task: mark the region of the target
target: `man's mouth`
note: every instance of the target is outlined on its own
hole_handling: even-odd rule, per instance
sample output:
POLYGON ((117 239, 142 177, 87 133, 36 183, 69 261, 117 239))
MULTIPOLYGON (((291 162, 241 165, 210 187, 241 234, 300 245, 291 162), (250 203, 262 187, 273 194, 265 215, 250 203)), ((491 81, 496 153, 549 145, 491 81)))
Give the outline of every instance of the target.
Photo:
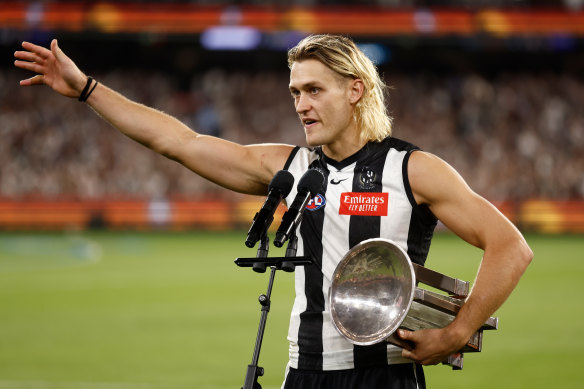
POLYGON ((312 119, 305 119, 304 118, 303 123, 305 127, 309 127, 317 122, 316 120, 312 119))

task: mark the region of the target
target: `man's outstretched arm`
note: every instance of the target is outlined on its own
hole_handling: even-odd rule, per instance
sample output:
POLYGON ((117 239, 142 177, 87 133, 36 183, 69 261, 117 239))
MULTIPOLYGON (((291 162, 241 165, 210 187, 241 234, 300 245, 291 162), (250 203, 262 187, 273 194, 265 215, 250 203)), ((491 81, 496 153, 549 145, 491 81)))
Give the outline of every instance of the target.
MULTIPOLYGON (((175 118, 158 110, 130 100, 99 82, 86 102, 104 119, 128 137, 165 156, 179 162, 201 176, 228 189, 251 194, 263 194, 267 192, 267 186, 274 174, 282 168, 292 148, 288 145, 267 144, 244 146, 215 137, 200 135, 175 118)), ((19 83, 23 86, 47 85, 62 95, 73 98, 79 97, 89 79, 59 47, 57 41, 53 39, 49 49, 27 42, 22 44, 24 50, 15 52, 15 66, 38 74, 19 83)), ((95 81, 90 86, 95 86, 95 81)))

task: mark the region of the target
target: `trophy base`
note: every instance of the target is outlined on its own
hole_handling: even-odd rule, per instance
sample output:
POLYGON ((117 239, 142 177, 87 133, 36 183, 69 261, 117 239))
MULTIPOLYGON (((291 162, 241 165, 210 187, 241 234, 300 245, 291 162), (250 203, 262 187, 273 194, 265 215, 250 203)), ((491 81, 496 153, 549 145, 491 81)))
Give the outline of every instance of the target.
MULTIPOLYGON (((439 328, 445 327, 453 321, 464 302, 461 298, 444 295, 416 287, 413 300, 407 315, 401 324, 399 328, 415 331, 424 329, 439 328)), ((462 369, 463 361, 463 353, 470 352, 478 352, 482 351, 483 330, 496 330, 498 327, 498 318, 490 317, 480 329, 473 334, 465 346, 458 352, 452 355, 443 363, 457 369, 462 369)), ((400 347, 410 350, 414 347, 412 344, 400 338, 394 332, 386 341, 400 347)))

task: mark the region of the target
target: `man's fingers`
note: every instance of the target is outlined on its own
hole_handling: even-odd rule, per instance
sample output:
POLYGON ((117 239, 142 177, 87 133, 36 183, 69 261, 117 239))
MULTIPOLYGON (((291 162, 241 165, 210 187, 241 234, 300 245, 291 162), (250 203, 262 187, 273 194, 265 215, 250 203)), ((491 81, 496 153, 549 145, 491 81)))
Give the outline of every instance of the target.
POLYGON ((40 56, 41 58, 45 59, 49 57, 50 56, 50 52, 47 48, 30 43, 31 42, 26 42, 26 41, 22 43, 22 47, 26 50, 36 54, 40 56))
MULTIPOLYGON (((18 60, 15 60, 14 65, 19 68, 37 73, 44 73, 44 66, 46 62, 46 56, 43 56, 40 50, 38 50, 39 46, 34 45, 24 41, 22 45, 27 51, 14 51, 14 57, 18 60)), ((21 85, 31 85, 43 83, 42 78, 36 76, 28 80, 32 80, 30 83, 27 79, 23 84, 21 81, 21 85)))
POLYGON ((22 80, 20 81, 20 85, 23 86, 41 85, 45 84, 44 80, 44 76, 40 75, 37 75, 28 79, 22 80))
POLYGON ((402 357, 405 358, 409 359, 414 360, 413 353, 412 351, 406 349, 402 349, 402 357))
POLYGON ((14 63, 15 66, 25 70, 28 70, 37 73, 43 73, 43 68, 38 63, 26 61, 16 60, 14 63))
POLYGON ((37 54, 27 51, 17 51, 14 53, 14 57, 18 59, 30 62, 41 62, 45 59, 41 57, 37 54))
POLYGON ((413 331, 410 331, 402 329, 398 329, 398 331, 397 332, 399 337, 404 340, 412 340, 413 331))
POLYGON ((29 79, 30 81, 30 85, 41 85, 45 84, 45 82, 44 75, 37 75, 29 79))
POLYGON ((424 365, 434 365, 440 362, 441 361, 434 361, 430 358, 422 359, 417 355, 416 356, 415 350, 411 351, 404 349, 402 351, 402 357, 424 365))
POLYGON ((52 39, 50 47, 52 52, 56 59, 61 61, 65 59, 67 57, 61 49, 59 48, 57 39, 52 39))
POLYGON ((414 354, 415 345, 413 341, 412 343, 412 338, 413 332, 407 330, 399 329, 397 332, 398 337, 407 343, 412 345, 412 348, 403 348, 402 351, 402 357, 416 361, 414 354))

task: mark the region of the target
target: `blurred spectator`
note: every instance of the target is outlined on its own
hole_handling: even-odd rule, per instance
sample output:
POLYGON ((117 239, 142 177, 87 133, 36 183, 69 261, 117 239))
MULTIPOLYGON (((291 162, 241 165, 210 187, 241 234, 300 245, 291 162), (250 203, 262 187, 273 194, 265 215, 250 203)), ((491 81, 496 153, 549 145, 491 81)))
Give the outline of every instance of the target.
MULTIPOLYGON (((584 114, 580 106, 584 98, 584 82, 575 76, 551 74, 499 74, 491 79, 478 74, 438 76, 427 73, 390 74, 388 81, 391 86, 389 105, 394 118, 394 135, 412 142, 448 161, 461 173, 475 190, 491 200, 517 200, 531 198, 570 199, 584 197, 584 114)), ((138 145, 111 129, 85 106, 74 100, 58 99, 47 89, 33 93, 14 85, 23 73, 2 69, 0 76, 0 197, 12 199, 31 198, 62 198, 97 199, 105 197, 157 199, 178 197, 192 199, 210 195, 233 196, 176 164, 138 145)), ((177 89, 164 74, 153 71, 121 70, 105 74, 93 74, 96 78, 131 98, 167 112, 201 131, 241 143, 278 142, 304 145, 304 134, 293 108, 287 87, 288 71, 232 72, 217 69, 194 74, 189 87, 177 89)))

